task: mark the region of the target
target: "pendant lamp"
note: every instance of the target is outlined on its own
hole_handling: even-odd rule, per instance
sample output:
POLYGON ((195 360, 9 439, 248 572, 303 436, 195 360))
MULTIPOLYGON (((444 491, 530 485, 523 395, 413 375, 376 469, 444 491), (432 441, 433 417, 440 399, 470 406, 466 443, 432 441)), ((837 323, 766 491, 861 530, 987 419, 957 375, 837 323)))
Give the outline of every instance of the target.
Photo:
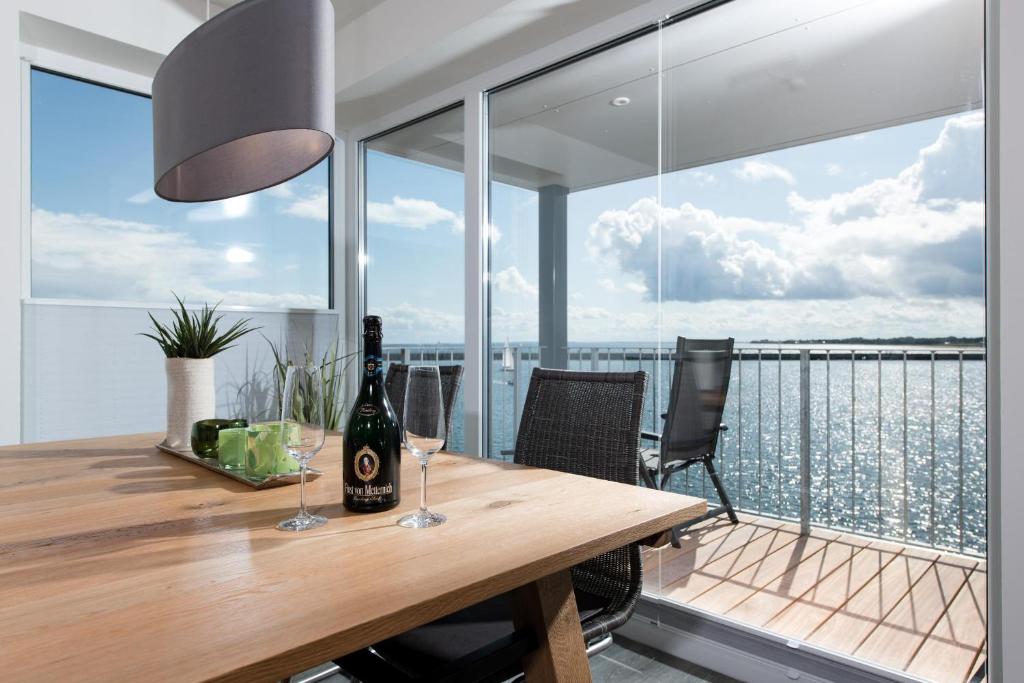
POLYGON ((246 194, 279 184, 313 167, 330 153, 334 144, 334 11, 330 0, 246 0, 213 17, 185 38, 164 60, 153 80, 154 176, 156 195, 172 201, 188 202, 211 201, 246 194))

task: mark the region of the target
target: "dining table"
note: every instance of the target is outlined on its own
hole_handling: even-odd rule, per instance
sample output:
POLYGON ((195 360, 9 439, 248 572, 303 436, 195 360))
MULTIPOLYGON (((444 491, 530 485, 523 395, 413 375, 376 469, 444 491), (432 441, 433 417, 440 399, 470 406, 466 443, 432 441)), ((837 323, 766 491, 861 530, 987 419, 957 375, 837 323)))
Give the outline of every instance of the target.
POLYGON ((519 627, 534 628, 538 646, 522 660, 529 682, 589 681, 590 674, 571 582, 571 566, 632 542, 664 545, 668 529, 704 514, 706 500, 470 455, 439 453, 429 462, 429 507, 448 516, 447 524, 426 530, 397 527, 398 518, 419 506, 419 463, 407 454, 401 459, 401 503, 393 510, 371 514, 349 513, 341 505, 341 436, 331 434, 312 464, 323 474, 306 484, 309 509, 329 518, 326 526, 302 532, 279 531, 274 525, 294 513, 300 500, 297 485, 259 490, 156 449, 161 434, 130 435, 0 447, 0 679, 14 681, 277 681, 512 590, 519 627))

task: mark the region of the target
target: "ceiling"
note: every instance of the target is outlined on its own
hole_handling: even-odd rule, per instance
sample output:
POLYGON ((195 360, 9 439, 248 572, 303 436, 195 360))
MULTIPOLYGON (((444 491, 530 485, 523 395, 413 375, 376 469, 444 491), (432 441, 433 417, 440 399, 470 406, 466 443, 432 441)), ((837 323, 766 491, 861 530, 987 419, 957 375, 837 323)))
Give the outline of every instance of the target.
MULTIPOLYGON (((531 189, 556 183, 575 191, 657 174, 661 130, 661 169, 667 172, 982 106, 983 3, 972 0, 788 0, 784 5, 753 0, 736 1, 666 28, 660 38, 664 49, 662 79, 658 78, 658 35, 651 34, 493 96, 490 103, 492 170, 501 181, 531 189), (613 107, 609 102, 619 95, 630 98, 629 106, 613 107)), ((462 165, 461 120, 450 115, 395 134, 379 144, 391 152, 446 167, 462 165)))
MULTIPOLYGON (((557 42, 578 31, 648 3, 650 0, 447 0, 443 3, 414 0, 387 0, 339 32, 336 39, 338 92, 337 117, 339 128, 352 128, 368 123, 410 104, 557 42)), ((682 7, 692 0, 678 0, 682 7)))
MULTIPOLYGON (((338 27, 345 25, 356 19, 377 6, 382 4, 387 0, 332 0, 334 5, 335 19, 335 26, 338 27)), ((238 4, 244 0, 214 0, 212 3, 215 8, 225 9, 234 5, 238 4)))

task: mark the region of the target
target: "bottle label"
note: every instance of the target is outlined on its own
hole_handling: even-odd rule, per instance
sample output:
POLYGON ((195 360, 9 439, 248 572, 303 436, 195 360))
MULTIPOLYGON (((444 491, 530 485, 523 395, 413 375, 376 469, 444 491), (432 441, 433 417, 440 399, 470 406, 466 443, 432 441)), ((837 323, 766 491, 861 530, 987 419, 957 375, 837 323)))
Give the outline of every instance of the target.
POLYGON ((382 360, 379 356, 371 355, 367 355, 364 359, 364 371, 367 376, 375 376, 381 373, 383 365, 382 360))
POLYGON ((368 446, 365 446, 356 453, 355 458, 354 469, 358 478, 364 482, 368 482, 372 480, 377 476, 380 466, 380 460, 377 454, 368 446))
POLYGON ((364 416, 371 416, 375 415, 379 413, 379 409, 374 404, 370 403, 365 403, 360 405, 357 411, 359 415, 364 416))

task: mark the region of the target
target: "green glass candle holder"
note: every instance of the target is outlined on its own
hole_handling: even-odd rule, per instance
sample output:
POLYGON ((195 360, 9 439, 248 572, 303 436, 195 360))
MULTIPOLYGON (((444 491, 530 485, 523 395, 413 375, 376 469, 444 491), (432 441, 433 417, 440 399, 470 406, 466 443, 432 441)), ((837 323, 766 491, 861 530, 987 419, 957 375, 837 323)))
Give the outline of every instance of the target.
POLYGON ((218 458, 218 451, 219 434, 222 429, 246 427, 248 422, 243 419, 207 419, 194 422, 191 433, 191 449, 196 456, 204 458, 218 458))
POLYGON ((245 461, 245 473, 248 478, 258 481, 265 479, 268 475, 294 473, 299 471, 298 462, 287 453, 282 435, 286 435, 290 439, 297 439, 299 424, 292 422, 268 422, 249 426, 247 433, 247 443, 245 461))
POLYGON ((217 455, 220 466, 226 470, 239 471, 245 469, 245 458, 247 446, 247 440, 248 426, 224 428, 218 431, 217 455))

